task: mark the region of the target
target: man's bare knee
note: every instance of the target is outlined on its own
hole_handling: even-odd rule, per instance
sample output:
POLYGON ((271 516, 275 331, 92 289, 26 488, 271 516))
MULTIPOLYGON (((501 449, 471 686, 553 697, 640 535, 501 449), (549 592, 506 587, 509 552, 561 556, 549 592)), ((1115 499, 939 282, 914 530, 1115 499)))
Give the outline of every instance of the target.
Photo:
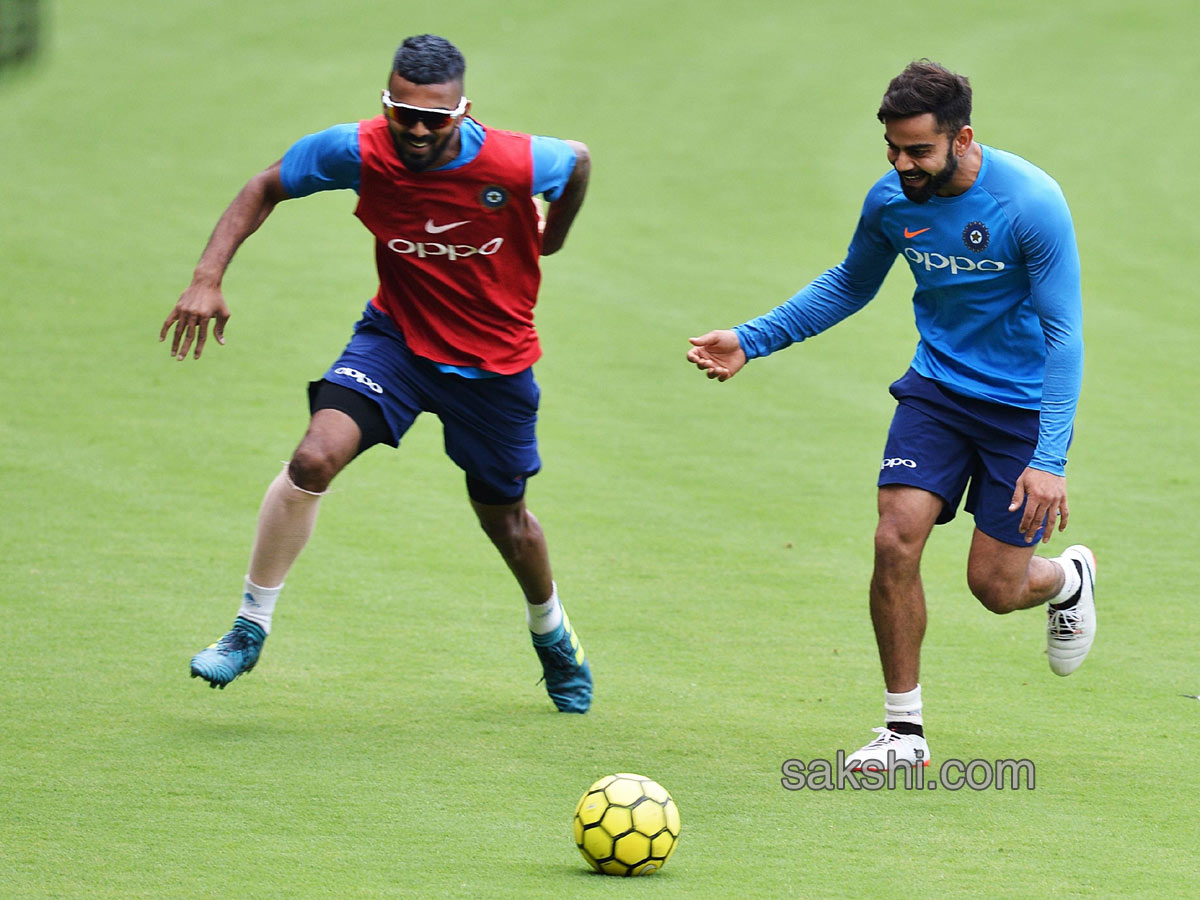
POLYGON ((888 571, 907 570, 919 567, 926 536, 902 527, 898 522, 888 519, 881 519, 875 533, 874 544, 876 569, 888 571))
POLYGON ((967 570, 968 588, 985 608, 997 614, 1003 614, 1034 606, 1043 601, 1045 594, 1034 575, 1045 568, 1032 555, 1034 549, 1004 544, 977 530, 973 539, 967 570))
POLYGON ((296 486, 306 491, 320 493, 325 491, 341 467, 331 455, 319 447, 303 444, 294 453, 288 467, 289 477, 296 486))
POLYGON ((361 430, 350 416, 338 410, 322 409, 315 413, 303 438, 294 452, 288 468, 289 476, 297 487, 310 492, 324 492, 333 479, 354 457, 361 439, 361 430))
POLYGON ((353 450, 348 442, 335 440, 309 432, 295 450, 288 468, 289 476, 297 487, 310 492, 324 492, 335 477, 353 457, 353 450))
POLYGON ((1023 593, 1023 585, 1015 584, 992 573, 983 573, 968 571, 968 586, 972 593, 987 610, 997 614, 1006 614, 1022 607, 1020 599, 1023 593))

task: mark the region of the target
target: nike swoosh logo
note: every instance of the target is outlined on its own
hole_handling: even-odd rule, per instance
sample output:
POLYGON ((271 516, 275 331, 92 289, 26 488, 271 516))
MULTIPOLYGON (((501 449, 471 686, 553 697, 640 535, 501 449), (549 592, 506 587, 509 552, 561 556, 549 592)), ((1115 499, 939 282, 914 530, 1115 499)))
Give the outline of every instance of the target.
POLYGON ((906 239, 911 239, 932 229, 930 227, 923 228, 915 231, 910 231, 906 226, 903 233, 906 239))
POLYGON ((439 234, 468 223, 470 220, 455 222, 444 225, 436 225, 430 217, 425 224, 425 229, 428 233, 435 234, 439 234))

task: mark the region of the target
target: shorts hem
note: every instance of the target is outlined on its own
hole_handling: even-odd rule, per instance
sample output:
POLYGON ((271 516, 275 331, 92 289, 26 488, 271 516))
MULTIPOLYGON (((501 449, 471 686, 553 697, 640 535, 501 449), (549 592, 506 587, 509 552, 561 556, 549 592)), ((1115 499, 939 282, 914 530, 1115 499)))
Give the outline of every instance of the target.
POLYGON ((1036 546, 1040 541, 1043 535, 1044 528, 1039 528, 1033 541, 1026 541, 1023 534, 1017 531, 1015 538, 1003 537, 996 533, 1001 529, 989 527, 985 527, 976 518, 975 528, 990 538, 1006 545, 1027 548, 1036 546))

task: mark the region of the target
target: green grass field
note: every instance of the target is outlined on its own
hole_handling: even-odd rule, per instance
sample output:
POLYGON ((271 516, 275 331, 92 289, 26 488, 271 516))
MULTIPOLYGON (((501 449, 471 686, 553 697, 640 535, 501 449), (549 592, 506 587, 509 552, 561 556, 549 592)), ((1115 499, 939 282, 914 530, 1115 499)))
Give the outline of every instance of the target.
POLYGON ((0 414, 0 898, 865 898, 1195 897, 1198 704, 1196 588, 1199 190, 1195 174, 1198 9, 1189 1, 963 4, 610 2, 395 4, 65 1, 50 6, 48 42, 36 66, 0 76, 0 354, 6 374, 0 414), (831 332, 716 385, 685 364, 686 337, 761 313, 842 257, 866 189, 887 166, 875 109, 889 77, 926 55, 972 76, 977 137, 1030 158, 1060 180, 1074 211, 1085 273, 1087 367, 1070 470, 1072 540, 1089 543, 1100 558, 1100 636, 1084 668, 1067 680, 1049 673, 1040 612, 993 617, 965 589, 968 516, 936 531, 924 563, 930 613, 922 679, 934 760, 1028 758, 1037 765, 1035 791, 785 792, 779 766, 859 747, 879 722, 882 684, 866 605, 877 463, 893 405, 885 388, 912 356, 911 277, 899 263, 875 303, 831 332), (420 421, 398 453, 375 449, 341 476, 282 598, 260 667, 221 693, 186 677, 189 657, 230 625, 262 495, 306 425, 305 382, 324 371, 374 287, 371 244, 344 193, 284 205, 240 253, 226 280, 229 343, 181 365, 155 339, 221 211, 244 181, 308 131, 373 115, 395 44, 421 30, 443 33, 465 50, 473 111, 486 124, 587 141, 595 159, 589 199, 564 252, 547 261, 540 309, 543 467, 528 497, 546 529, 562 595, 592 657, 598 699, 586 718, 553 714, 525 633, 518 589, 476 525, 434 419, 420 421), (634 882, 591 875, 571 841, 571 812, 590 782, 615 770, 644 773, 668 787, 682 810, 682 843, 663 872, 634 882))

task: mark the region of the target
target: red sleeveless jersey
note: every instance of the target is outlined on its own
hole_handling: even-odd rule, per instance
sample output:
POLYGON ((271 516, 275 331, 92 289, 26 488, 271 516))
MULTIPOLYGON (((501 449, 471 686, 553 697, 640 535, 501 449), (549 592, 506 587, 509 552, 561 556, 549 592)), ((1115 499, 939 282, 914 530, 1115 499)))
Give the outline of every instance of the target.
POLYGON ((436 362, 511 375, 528 367, 540 357, 540 345, 532 321, 540 280, 541 239, 536 209, 531 194, 533 173, 530 135, 485 128, 485 139, 477 158, 457 169, 412 173, 399 160, 384 116, 360 122, 359 139, 362 160, 358 203, 355 213, 375 237, 380 288, 372 302, 396 323, 413 353, 436 362))

